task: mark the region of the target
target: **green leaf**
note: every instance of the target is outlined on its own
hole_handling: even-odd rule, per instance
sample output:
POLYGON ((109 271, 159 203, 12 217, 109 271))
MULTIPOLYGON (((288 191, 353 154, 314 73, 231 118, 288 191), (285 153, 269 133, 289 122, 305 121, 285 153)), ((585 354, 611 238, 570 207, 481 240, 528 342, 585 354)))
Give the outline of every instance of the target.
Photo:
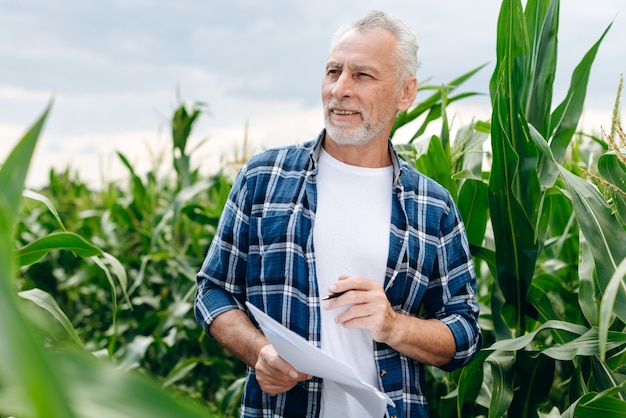
POLYGON ((466 404, 474 404, 479 393, 483 382, 483 368, 485 360, 492 352, 481 350, 477 356, 473 359, 471 363, 467 365, 463 368, 459 377, 458 385, 457 408, 457 414, 459 417, 463 416, 463 406, 466 404))
POLYGON ((38 288, 34 288, 28 290, 19 292, 18 295, 22 298, 30 301, 42 309, 48 312, 52 317, 58 321, 68 334, 79 346, 83 346, 82 342, 71 322, 52 296, 48 293, 38 288))
POLYGON ((487 360, 491 367, 492 383, 492 392, 488 418, 499 418, 505 415, 513 398, 513 389, 512 385, 514 373, 513 367, 515 362, 513 355, 491 355, 487 360))
POLYGON ((552 109, 552 98, 557 62, 557 37, 559 22, 559 1, 540 0, 527 2, 525 13, 532 53, 530 73, 528 77, 530 83, 529 90, 530 94, 525 109, 528 121, 532 125, 545 137, 549 137, 550 121, 550 113, 552 109))
POLYGON ((554 301, 550 299, 548 287, 552 283, 561 284, 560 278, 556 277, 547 277, 547 275, 539 275, 534 277, 529 290, 529 298, 539 313, 543 321, 552 320, 557 320, 562 319, 555 310, 554 301))
POLYGON ((13 390, 13 396, 28 399, 28 415, 41 417, 48 416, 73 418, 75 415, 69 406, 69 401, 62 378, 54 373, 51 365, 46 359, 33 330, 20 311, 13 281, 16 265, 12 233, 18 213, 28 167, 40 132, 49 109, 44 114, 18 143, 0 169, 0 236, 0 336, 0 381, 4 382, 0 390, 0 397, 9 384, 13 390))
POLYGON ((626 402, 622 400, 609 396, 599 396, 595 393, 590 393, 580 398, 576 404, 574 414, 576 418, 626 418, 626 402))
POLYGON ((610 152, 602 155, 598 160, 598 170, 603 179, 610 183, 624 193, 621 193, 608 187, 605 189, 610 193, 613 204, 618 217, 623 224, 626 224, 626 168, 623 162, 620 160, 615 152, 610 152))
POLYGON ((56 209, 50 200, 45 196, 41 194, 34 191, 28 190, 24 190, 22 194, 27 198, 38 201, 44 204, 52 214, 58 223, 60 228, 65 232, 65 228, 61 219, 56 209))
POLYGON ((241 377, 233 382, 226 390, 223 396, 220 400, 220 412, 225 416, 230 416, 234 415, 234 412, 239 405, 245 384, 246 377, 241 377))
POLYGON ((489 131, 485 132, 484 123, 479 121, 458 129, 452 152, 452 159, 457 161, 454 164, 458 172, 453 174, 455 179, 466 179, 483 180, 483 161, 486 153, 483 148, 486 141, 489 137, 489 131))
POLYGON ((484 239, 486 229, 489 218, 488 193, 488 186, 484 182, 467 178, 463 183, 460 190, 458 200, 458 207, 466 227, 468 239, 470 244, 481 245, 484 239))
POLYGON ((132 342, 127 345, 124 354, 122 363, 118 367, 119 370, 124 371, 128 371, 137 368, 144 357, 147 350, 154 341, 154 337, 150 336, 136 335, 132 342))
MULTIPOLYGON (((589 244, 592 253, 594 257, 597 274, 599 292, 603 294, 618 266, 626 256, 626 232, 620 222, 613 215, 611 210, 595 186, 565 169, 559 167, 559 170, 568 190, 581 231, 589 244)), ((618 291, 615 301, 615 313, 622 321, 626 323, 626 292, 622 286, 618 291)))
MULTIPOLYGON (((583 108, 587 86, 592 65, 602 41, 608 32, 612 25, 611 23, 605 30, 598 41, 593 45, 583 58, 574 71, 571 80, 569 89, 565 98, 562 102, 554 111, 551 118, 551 132, 553 132, 550 142, 555 161, 561 164, 563 163, 568 147, 579 123, 583 108)), ((558 172, 542 166, 541 171, 542 184, 550 184, 558 174, 558 172)))
MULTIPOLYGON (((616 376, 604 360, 603 361, 596 356, 592 356, 590 357, 592 373, 592 380, 594 389, 598 391, 612 390, 614 388, 618 387, 622 378, 616 376)), ((626 394, 620 392, 615 395, 624 400, 626 394)))
POLYGON ((436 181, 449 191, 453 197, 457 196, 457 189, 456 182, 453 180, 452 175, 449 156, 446 152, 440 139, 436 136, 432 136, 431 138, 422 140, 415 144, 416 151, 415 168, 419 171, 436 181))
POLYGON ((549 329, 562 330, 579 336, 583 335, 589 331, 589 328, 579 325, 567 322, 553 320, 551 321, 547 321, 532 332, 516 338, 498 341, 489 347, 485 348, 486 350, 503 351, 516 351, 522 349, 530 344, 539 332, 549 329))
MULTIPOLYGON (((589 245, 595 263, 597 283, 596 288, 599 294, 603 294, 608 284, 609 278, 613 275, 619 264, 626 256, 626 248, 623 244, 626 240, 626 230, 615 216, 597 188, 589 182, 579 177, 557 164, 551 149, 549 149, 541 136, 534 128, 530 127, 529 136, 542 152, 546 159, 557 167, 566 186, 581 231, 589 245)), ((626 289, 623 285, 617 288, 615 308, 615 313, 622 321, 626 323, 626 289)), ((588 306, 585 310, 587 317, 592 316, 588 306)))
POLYGON ((618 295, 626 293, 626 258, 624 258, 609 281, 601 300, 600 309, 599 332, 599 343, 601 360, 604 360, 606 355, 607 341, 607 337, 611 323, 613 322, 613 314, 616 301, 618 295))
MULTIPOLYGON (((128 281, 127 274, 125 269, 118 259, 109 253, 103 252, 101 255, 104 259, 112 272, 118 280, 119 284, 128 306, 132 309, 132 304, 129 298, 127 288, 128 290, 128 281)), ((102 269, 103 265, 99 264, 102 269)))
POLYGON ((520 1, 504 0, 498 20, 497 56, 498 61, 490 86, 493 105, 491 132, 491 146, 493 158, 489 182, 489 206, 496 250, 496 281, 506 301, 499 313, 510 329, 518 335, 524 334, 526 327, 526 317, 536 317, 537 313, 526 297, 530 287, 540 246, 534 238, 541 192, 536 170, 537 153, 536 148, 527 138, 527 123, 524 117, 524 109, 528 96, 528 78, 530 49, 527 30, 520 1))
POLYGON ((165 388, 171 385, 188 376, 191 371, 197 366, 201 359, 195 358, 188 358, 183 361, 179 361, 179 363, 168 373, 161 387, 165 388))
POLYGON ((191 399, 181 400, 176 400, 176 396, 162 389, 154 382, 132 371, 124 372, 114 369, 110 364, 97 360, 91 356, 65 353, 50 353, 47 360, 54 364, 59 374, 64 376, 64 384, 71 396, 73 406, 78 416, 85 418, 122 418, 179 417, 192 418, 215 417, 191 399))
MULTIPOLYGON (((598 328, 594 327, 584 334, 564 344, 553 346, 541 351, 546 355, 554 359, 567 361, 572 359, 577 356, 595 356, 600 354, 598 328)), ((610 332, 607 337, 607 348, 612 349, 626 345, 626 333, 610 332)))
POLYGON ((596 290, 594 280, 595 265, 591 249, 584 236, 581 233, 579 246, 580 250, 579 277, 579 293, 578 301, 582 312, 589 324, 593 326, 599 326, 599 299, 596 295, 596 290))
MULTIPOLYGON (((425 100, 420 102, 410 109, 399 113, 396 118, 390 136, 392 139, 397 129, 415 120, 423 114, 429 112, 426 121, 422 123, 421 127, 413 137, 412 141, 424 132, 429 122, 435 120, 441 116, 441 88, 435 86, 419 87, 419 91, 435 90, 435 93, 430 96, 425 100)), ((484 64, 460 76, 446 85, 448 95, 488 64, 484 64)), ((463 95, 456 96, 448 100, 448 104, 459 99, 478 94, 476 93, 467 93, 463 95)))
POLYGON ((81 257, 90 257, 102 254, 101 250, 92 244, 88 243, 83 237, 71 232, 59 232, 50 234, 31 242, 17 251, 17 255, 19 256, 20 266, 30 265, 39 261, 50 251, 55 250, 68 250, 81 257))
MULTIPOLYGON (((5 161, 0 167, 0 184, 3 190, 0 194, 0 199, 4 200, 5 209, 10 221, 16 218, 20 207, 22 194, 24 189, 25 181, 35 147, 51 107, 51 102, 47 107, 42 115, 27 132, 13 149, 5 161)), ((13 229, 7 229, 8 232, 13 229)))
POLYGON ((604 179, 621 190, 626 193, 626 168, 621 160, 617 156, 616 152, 612 151, 604 154, 598 159, 598 171, 604 179))
POLYGON ((522 418, 532 417, 542 404, 548 400, 555 370, 555 361, 544 355, 521 351, 516 354, 515 369, 518 388, 515 392, 511 406, 508 411, 508 416, 511 418, 517 417, 522 418))

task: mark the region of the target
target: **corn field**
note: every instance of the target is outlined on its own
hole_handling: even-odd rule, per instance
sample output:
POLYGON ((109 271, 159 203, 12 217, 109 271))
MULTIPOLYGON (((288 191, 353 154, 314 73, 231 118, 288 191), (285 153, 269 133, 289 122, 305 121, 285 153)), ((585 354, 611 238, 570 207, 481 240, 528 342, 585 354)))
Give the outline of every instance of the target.
MULTIPOLYGON (((402 157, 449 189, 463 215, 477 271, 484 346, 477 358, 463 369, 448 373, 429 366, 426 379, 431 417, 626 417, 626 137, 618 114, 623 82, 616 77, 616 97, 611 129, 600 134, 577 132, 593 62, 610 25, 588 50, 580 51, 580 63, 573 69, 568 92, 560 102, 553 102, 560 4, 559 0, 502 0, 497 30, 496 66, 488 87, 492 108, 491 120, 476 121, 451 133, 446 106, 478 93, 458 92, 463 83, 485 67, 475 68, 445 85, 422 87, 418 103, 397 117, 392 136, 401 126, 416 132, 407 143, 395 143, 402 157), (426 136, 427 127, 441 126, 439 135, 426 136)), ((199 104, 180 104, 171 118, 172 156, 170 176, 157 175, 158 168, 140 175, 122 153, 117 154, 127 171, 126 181, 109 183, 94 191, 75 172, 50 170, 49 184, 37 191, 24 188, 28 168, 46 120, 53 117, 54 103, 50 104, 0 165, 0 417, 237 417, 245 366, 204 334, 192 315, 196 275, 212 237, 232 183, 226 171, 205 177, 191 164, 188 139, 204 108, 199 104)))

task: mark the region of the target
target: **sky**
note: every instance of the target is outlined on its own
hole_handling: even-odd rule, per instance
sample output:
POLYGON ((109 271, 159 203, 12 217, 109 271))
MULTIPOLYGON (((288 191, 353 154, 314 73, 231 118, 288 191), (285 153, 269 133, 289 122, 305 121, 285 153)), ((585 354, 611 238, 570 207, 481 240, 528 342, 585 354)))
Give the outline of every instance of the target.
MULTIPOLYGON (((338 27, 372 9, 384 10, 403 19, 414 29, 419 42, 417 78, 422 85, 441 85, 483 64, 488 65, 464 85, 461 91, 474 91, 484 94, 452 105, 449 116, 457 127, 477 119, 489 119, 488 82, 494 67, 497 19, 501 2, 497 0, 444 0, 440 1, 376 0, 313 1, 191 0, 162 1, 138 0, 0 0, 0 161, 4 161, 8 153, 50 102, 52 107, 32 163, 27 182, 31 188, 46 185, 49 168, 74 170, 80 179, 96 186, 128 177, 115 152, 125 154, 138 171, 153 168, 156 159, 171 147, 169 122, 178 104, 206 103, 206 110, 195 125, 190 147, 197 147, 192 156, 192 164, 212 173, 235 145, 241 144, 246 127, 253 151, 313 139, 323 127, 320 87, 331 36, 338 27)), ((554 104, 558 104, 566 94, 573 69, 610 23, 614 22, 599 51, 591 73, 582 128, 596 133, 608 128, 620 77, 626 70, 626 2, 622 0, 562 0, 560 13, 559 52, 554 104)))

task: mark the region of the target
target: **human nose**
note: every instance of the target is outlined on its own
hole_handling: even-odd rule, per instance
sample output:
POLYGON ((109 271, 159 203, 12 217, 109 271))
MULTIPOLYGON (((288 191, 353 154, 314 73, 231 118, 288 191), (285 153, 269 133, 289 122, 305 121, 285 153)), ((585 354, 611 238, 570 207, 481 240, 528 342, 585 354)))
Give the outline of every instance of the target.
POLYGON ((333 95, 338 98, 343 98, 348 97, 352 95, 353 81, 351 77, 348 73, 344 71, 340 74, 335 83, 332 89, 333 95))

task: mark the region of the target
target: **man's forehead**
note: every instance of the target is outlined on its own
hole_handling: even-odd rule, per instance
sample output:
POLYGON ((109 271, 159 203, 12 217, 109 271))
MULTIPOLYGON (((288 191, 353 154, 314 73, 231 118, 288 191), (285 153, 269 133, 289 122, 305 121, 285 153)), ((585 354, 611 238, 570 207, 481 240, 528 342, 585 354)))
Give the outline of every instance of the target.
POLYGON ((350 70, 357 71, 373 71, 378 70, 376 66, 365 63, 361 63, 351 60, 347 60, 347 62, 336 60, 331 58, 327 61, 326 68, 332 68, 343 69, 347 65, 350 70))

